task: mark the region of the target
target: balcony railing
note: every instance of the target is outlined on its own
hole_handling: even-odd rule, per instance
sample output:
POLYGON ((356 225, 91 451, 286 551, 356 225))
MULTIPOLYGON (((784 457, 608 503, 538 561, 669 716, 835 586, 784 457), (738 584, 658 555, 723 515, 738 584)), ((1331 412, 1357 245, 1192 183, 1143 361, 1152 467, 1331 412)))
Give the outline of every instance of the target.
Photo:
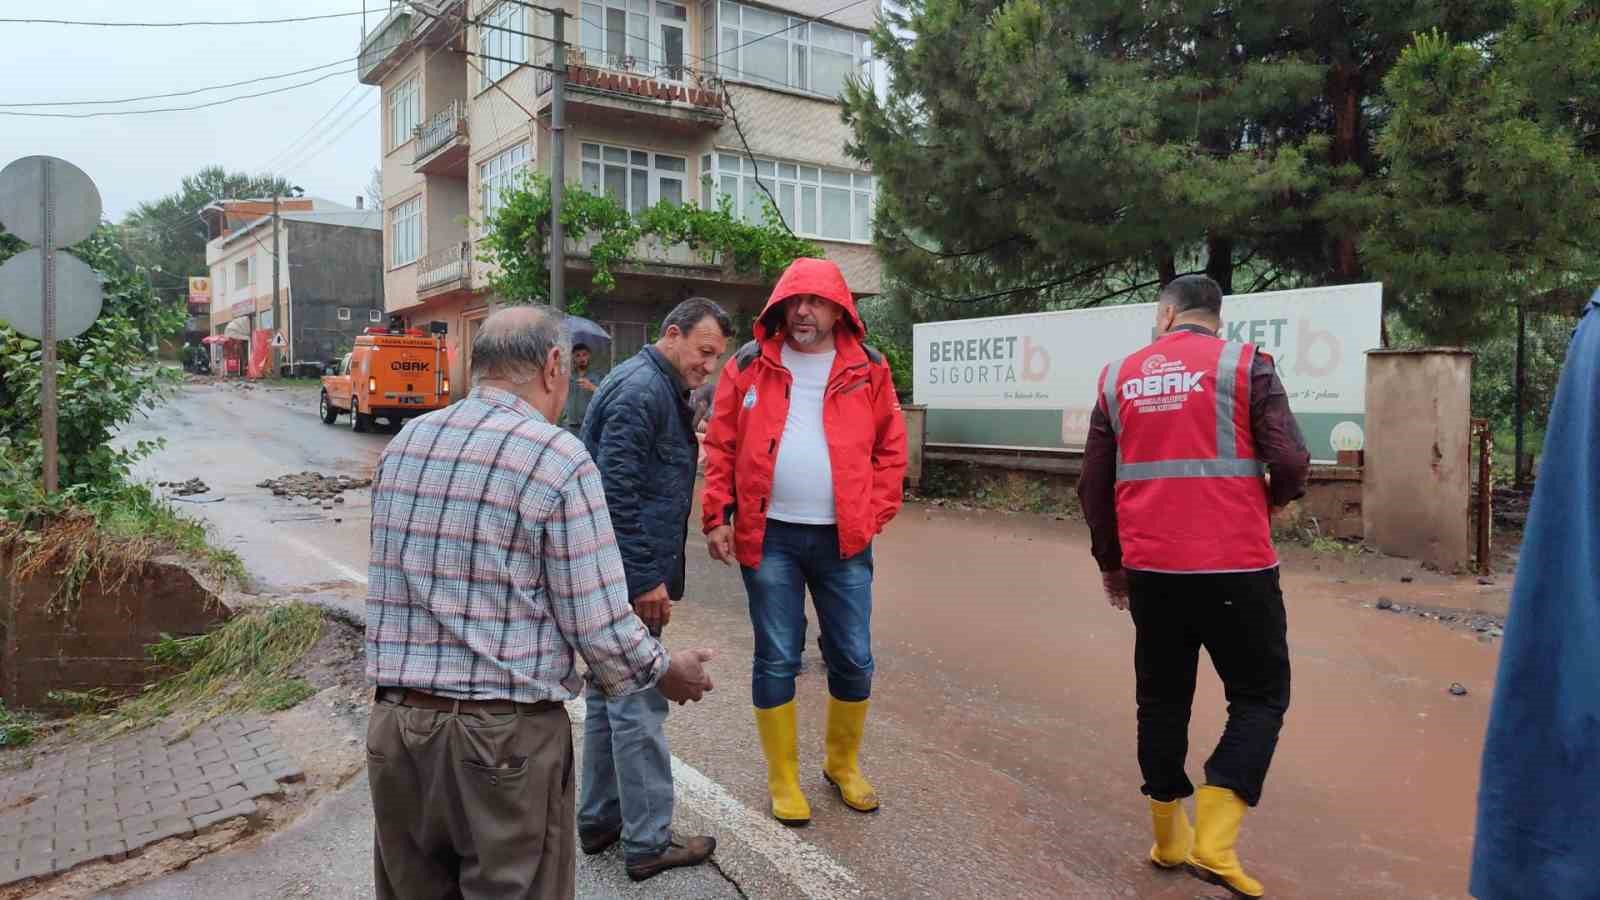
MULTIPOLYGON (((721 251, 696 251, 685 243, 665 244, 658 238, 652 236, 641 239, 632 249, 624 263, 702 268, 722 268, 723 260, 721 251)), ((597 235, 588 235, 580 239, 568 241, 568 254, 575 257, 587 258, 598 239, 597 235)))
POLYGON ((453 100, 448 106, 436 113, 423 124, 416 127, 415 132, 416 137, 414 163, 420 162, 458 137, 466 136, 467 122, 465 111, 465 104, 460 100, 453 100))
POLYGON ((427 291, 458 285, 467 281, 471 273, 471 246, 469 242, 460 242, 428 253, 418 261, 418 292, 427 291))
MULTIPOLYGON (((687 66, 659 64, 629 56, 616 56, 575 47, 567 50, 568 87, 609 92, 665 104, 678 103, 708 112, 722 113, 721 81, 713 74, 687 66)), ((551 74, 541 69, 536 84, 540 96, 551 89, 551 74)), ((548 47, 537 52, 535 63, 548 66, 554 57, 554 49, 548 47)))

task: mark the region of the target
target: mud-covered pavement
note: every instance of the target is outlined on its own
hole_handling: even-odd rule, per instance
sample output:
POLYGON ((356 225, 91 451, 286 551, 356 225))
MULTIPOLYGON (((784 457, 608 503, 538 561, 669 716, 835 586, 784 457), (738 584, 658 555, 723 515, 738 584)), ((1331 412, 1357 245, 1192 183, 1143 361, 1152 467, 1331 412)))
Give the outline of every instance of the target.
MULTIPOLYGON (((726 886, 752 897, 1221 897, 1223 892, 1180 874, 1153 871, 1144 858, 1150 839, 1134 754, 1131 622, 1105 604, 1080 524, 909 505, 876 547, 875 645, 878 673, 863 763, 885 801, 881 813, 866 817, 843 808, 820 776, 824 678, 814 642, 801 681, 802 770, 815 815, 811 828, 788 833, 766 820, 764 774, 748 702, 750 631, 738 574, 712 562, 692 539, 689 597, 675 610, 668 643, 714 647, 718 690, 701 704, 675 709, 667 727, 678 770, 680 820, 718 834, 720 869, 661 878, 635 888, 616 878, 590 888, 590 896, 716 896, 726 886)), ((1380 596, 1404 604, 1502 610, 1509 577, 1492 586, 1428 575, 1391 561, 1378 565, 1289 554, 1284 577, 1294 666, 1294 698, 1262 806, 1247 819, 1240 852, 1276 897, 1465 897, 1478 761, 1499 644, 1430 620, 1376 611, 1380 596)), ((295 587, 359 613, 366 569, 367 492, 351 491, 333 511, 276 497, 256 483, 302 470, 365 478, 388 438, 322 425, 315 415, 315 390, 190 385, 176 402, 124 437, 165 436, 169 445, 140 469, 151 480, 203 479, 223 501, 184 507, 212 522, 258 578, 276 590, 295 587)), ((1196 777, 1225 713, 1219 684, 1207 671, 1197 696, 1189 770, 1196 777)), ((362 829, 344 829, 354 836, 323 850, 351 866, 367 866, 362 829)), ((343 809, 366 809, 360 797, 342 796, 343 809)))

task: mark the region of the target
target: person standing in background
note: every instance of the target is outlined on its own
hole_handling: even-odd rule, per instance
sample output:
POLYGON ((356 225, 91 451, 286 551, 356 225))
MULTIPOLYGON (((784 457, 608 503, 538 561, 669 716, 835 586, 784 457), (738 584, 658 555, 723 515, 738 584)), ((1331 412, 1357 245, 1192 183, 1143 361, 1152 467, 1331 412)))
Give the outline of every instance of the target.
POLYGON ((564 409, 562 424, 576 433, 581 427, 594 394, 605 377, 605 373, 592 368, 592 350, 584 343, 574 343, 572 353, 572 369, 567 401, 564 409))

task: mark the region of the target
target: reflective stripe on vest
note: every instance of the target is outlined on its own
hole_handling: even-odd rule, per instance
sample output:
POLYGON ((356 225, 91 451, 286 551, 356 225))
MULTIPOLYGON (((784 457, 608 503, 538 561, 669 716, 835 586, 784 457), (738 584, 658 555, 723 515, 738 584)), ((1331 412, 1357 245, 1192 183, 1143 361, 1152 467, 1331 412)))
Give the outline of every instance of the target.
MULTIPOLYGON (((1122 462, 1120 441, 1118 446, 1117 481, 1144 481, 1168 478, 1226 477, 1257 477, 1265 474, 1265 467, 1255 459, 1240 459, 1235 418, 1235 396, 1238 369, 1242 361, 1253 367, 1255 347, 1232 341, 1224 343, 1219 356, 1215 376, 1215 402, 1217 457, 1212 459, 1172 460, 1132 464, 1122 462), (1243 357, 1248 349, 1249 359, 1243 357)), ((1129 356, 1112 361, 1107 370, 1103 390, 1110 425, 1114 435, 1120 436, 1122 428, 1119 403, 1120 371, 1129 356)))
POLYGON ((1226 342, 1223 347, 1218 361, 1216 378, 1217 454, 1219 459, 1238 459, 1237 434, 1234 426, 1236 374, 1245 345, 1237 342, 1226 342))
POLYGON ((1170 460, 1141 463, 1117 463, 1117 481, 1146 481, 1159 479, 1178 478, 1257 477, 1265 474, 1265 467, 1256 460, 1232 458, 1220 459, 1170 460))
POLYGON ((1106 370, 1103 387, 1103 393, 1106 404, 1110 427, 1114 435, 1120 435, 1121 431, 1119 400, 1117 395, 1119 386, 1118 382, 1120 370, 1128 357, 1117 359, 1110 363, 1106 370))

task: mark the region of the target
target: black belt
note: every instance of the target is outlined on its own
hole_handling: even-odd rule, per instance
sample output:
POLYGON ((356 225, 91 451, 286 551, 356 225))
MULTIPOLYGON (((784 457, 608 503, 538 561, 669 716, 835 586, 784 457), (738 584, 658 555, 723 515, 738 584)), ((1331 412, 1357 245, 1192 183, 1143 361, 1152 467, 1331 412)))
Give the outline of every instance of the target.
POLYGON ((534 703, 523 703, 506 700, 461 700, 442 697, 411 689, 388 687, 379 687, 375 693, 375 700, 412 708, 441 712, 462 713, 483 713, 495 715, 544 712, 563 705, 555 701, 542 701, 534 703))

